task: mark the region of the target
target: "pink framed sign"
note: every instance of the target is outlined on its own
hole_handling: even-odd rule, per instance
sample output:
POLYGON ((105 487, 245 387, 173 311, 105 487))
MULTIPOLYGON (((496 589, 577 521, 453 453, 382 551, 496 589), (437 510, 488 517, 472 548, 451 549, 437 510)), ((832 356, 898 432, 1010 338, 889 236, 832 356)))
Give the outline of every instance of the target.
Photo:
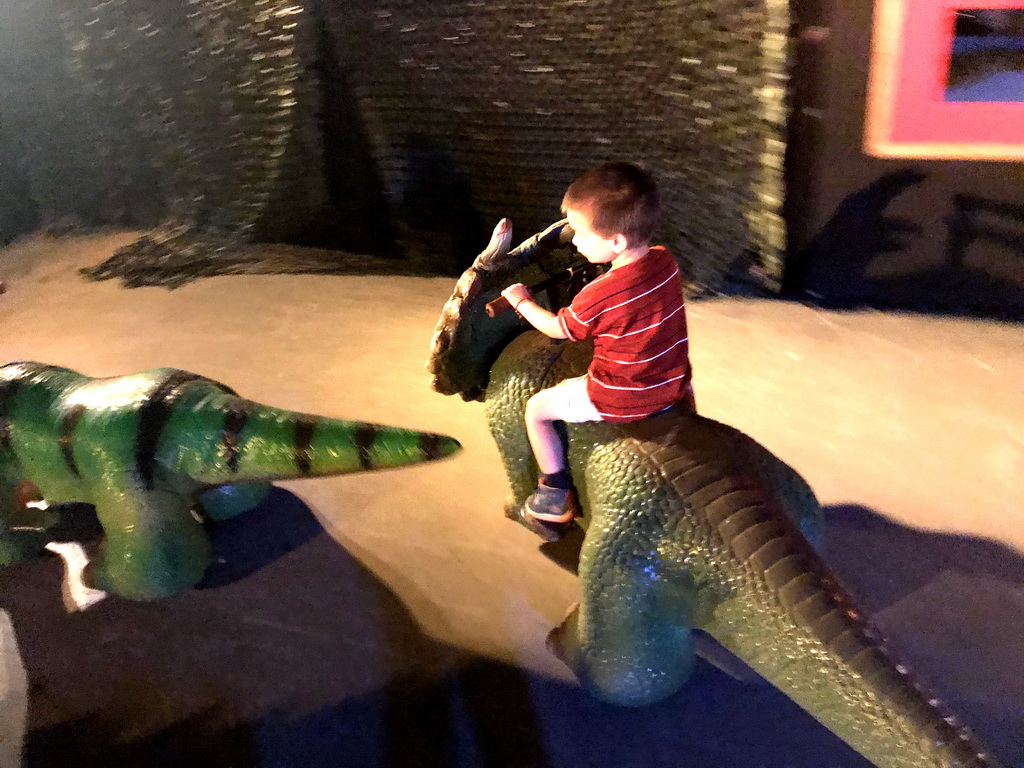
MULTIPOLYGON (((951 96, 949 82, 955 45, 973 41, 956 37, 958 17, 994 15, 1004 19, 1017 12, 1024 17, 1024 0, 875 0, 864 141, 865 153, 880 157, 1014 161, 1024 160, 1024 98, 997 96, 998 100, 985 100, 951 96)), ((994 33, 986 40, 1008 45, 1012 60, 1017 46, 1024 57, 1024 33, 1012 31, 1009 37, 994 33)), ((1024 65, 1019 72, 1003 72, 999 75, 1019 78, 1014 83, 1024 83, 1024 65)))

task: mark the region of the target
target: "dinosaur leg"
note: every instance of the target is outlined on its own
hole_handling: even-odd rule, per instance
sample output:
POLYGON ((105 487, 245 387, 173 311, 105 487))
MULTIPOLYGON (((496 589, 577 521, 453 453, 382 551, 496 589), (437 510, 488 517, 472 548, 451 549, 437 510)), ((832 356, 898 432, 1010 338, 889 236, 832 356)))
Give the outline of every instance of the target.
MULTIPOLYGON (((641 706, 661 700, 677 691, 691 675, 694 662, 694 643, 690 620, 691 612, 684 588, 670 581, 657 561, 654 547, 637 547, 595 517, 587 532, 580 563, 581 601, 549 636, 549 648, 574 671, 584 687, 599 699, 622 706, 641 706)), ((604 514, 616 516, 629 514, 623 510, 605 510, 604 514)))
POLYGON ((203 526, 191 515, 189 500, 178 494, 163 490, 146 491, 105 486, 94 491, 93 500, 105 535, 100 555, 94 565, 90 586, 132 599, 147 600, 176 594, 198 583, 209 563, 211 546, 203 526))
POLYGON ((83 611, 107 597, 107 593, 101 590, 94 589, 85 584, 83 576, 88 564, 88 556, 81 544, 74 542, 55 542, 46 545, 46 549, 58 555, 63 561, 65 568, 65 576, 62 586, 62 595, 65 607, 69 612, 83 611))
POLYGON ((13 514, 5 509, 0 512, 0 566, 13 564, 41 556, 48 539, 45 531, 33 530, 23 530, 19 520, 12 520, 13 514))
POLYGON ((27 481, 16 485, 5 481, 0 481, 0 565, 8 565, 40 556, 51 537, 48 530, 56 521, 55 515, 47 510, 45 503, 39 503, 41 498, 36 487, 27 481))
POLYGON ((265 498, 272 488, 272 484, 268 482, 255 482, 218 486, 208 490, 200 495, 200 502, 204 511, 213 520, 217 521, 229 519, 249 510, 256 506, 265 498))

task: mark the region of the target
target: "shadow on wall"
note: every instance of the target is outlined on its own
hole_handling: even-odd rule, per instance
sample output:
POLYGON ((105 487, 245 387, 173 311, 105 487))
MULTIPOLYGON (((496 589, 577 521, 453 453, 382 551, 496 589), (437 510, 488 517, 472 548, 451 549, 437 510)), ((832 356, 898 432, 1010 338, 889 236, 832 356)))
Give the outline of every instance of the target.
POLYGON ((0 186, 0 247, 4 246, 23 233, 31 231, 39 225, 39 213, 32 200, 30 179, 17 150, 9 135, 3 129, 3 116, 0 114, 0 166, 4 177, 0 186))
MULTIPOLYGON (((388 257, 397 257, 394 229, 378 170, 373 159, 371 143, 344 65, 339 59, 322 14, 312 14, 315 59, 311 64, 319 90, 316 126, 322 146, 327 201, 310 222, 290 222, 294 230, 284 237, 285 241, 298 245, 326 247, 350 252, 388 257)), ((267 206, 271 212, 282 208, 279 200, 267 206)))
POLYGON ((783 283, 783 295, 838 309, 869 307, 985 317, 1024 319, 1024 205, 1009 204, 970 195, 953 195, 944 222, 947 230, 943 262, 935 268, 897 277, 871 278, 865 272, 877 256, 902 252, 924 229, 911 220, 886 214, 887 207, 901 194, 924 181, 928 175, 915 169, 907 168, 888 173, 843 200, 827 223, 805 249, 790 258, 783 283), (1009 254, 1000 256, 1001 270, 1011 278, 970 263, 970 249, 977 244, 995 245, 1009 254))
POLYGON ((398 241, 403 252, 412 261, 426 265, 438 261, 440 255, 448 263, 436 265, 446 274, 458 276, 470 265, 484 243, 488 241, 488 234, 473 203, 469 181, 450 152, 438 141, 423 134, 408 135, 400 149, 402 164, 402 184, 397 196, 398 241))

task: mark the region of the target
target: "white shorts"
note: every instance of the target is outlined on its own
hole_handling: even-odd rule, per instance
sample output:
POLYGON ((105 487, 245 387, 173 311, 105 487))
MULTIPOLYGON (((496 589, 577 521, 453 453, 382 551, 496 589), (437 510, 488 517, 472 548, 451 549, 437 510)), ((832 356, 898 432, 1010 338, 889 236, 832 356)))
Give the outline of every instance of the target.
POLYGON ((587 375, 578 377, 565 380, 551 387, 546 392, 553 412, 557 412, 559 419, 566 422, 576 423, 594 421, 604 421, 593 404, 587 392, 587 375))

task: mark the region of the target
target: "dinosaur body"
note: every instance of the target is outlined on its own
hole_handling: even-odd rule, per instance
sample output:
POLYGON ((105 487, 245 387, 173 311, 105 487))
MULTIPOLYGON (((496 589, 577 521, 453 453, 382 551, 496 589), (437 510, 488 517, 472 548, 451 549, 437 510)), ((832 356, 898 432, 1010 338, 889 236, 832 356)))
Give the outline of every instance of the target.
MULTIPOLYGON (((687 681, 694 663, 693 628, 704 629, 880 768, 990 768, 998 764, 935 696, 923 689, 891 655, 883 638, 858 611, 814 548, 820 536, 821 509, 809 486, 793 469, 738 430, 696 415, 672 410, 633 424, 567 424, 569 465, 583 506, 585 535, 579 565, 581 600, 548 642, 595 696, 620 705, 641 706, 671 695, 687 681)), ((452 355, 450 347, 486 338, 463 326, 484 322, 474 304, 490 300, 501 288, 504 244, 497 237, 459 284, 470 306, 447 307, 438 328, 430 366, 440 384, 465 396, 485 386, 483 398, 490 428, 501 453, 512 491, 506 512, 517 509, 536 486, 537 472, 523 421, 525 404, 535 391, 586 370, 591 352, 586 345, 554 342, 534 331, 523 333, 499 349, 477 349, 478 357, 495 361, 481 381, 479 367, 462 363, 473 356, 465 348, 452 355)), ((521 263, 525 249, 509 252, 509 262, 521 263)), ((543 238, 527 246, 530 251, 545 246, 543 238)))
POLYGON ((36 555, 48 539, 44 526, 19 526, 19 495, 30 482, 49 503, 80 502, 94 504, 104 535, 101 554, 95 563, 92 580, 97 587, 134 599, 151 599, 181 592, 198 582, 209 563, 210 545, 206 532, 191 510, 199 501, 212 519, 225 519, 251 508, 265 495, 272 480, 340 474, 410 464, 446 456, 458 450, 458 442, 444 436, 285 411, 247 401, 222 384, 186 371, 165 368, 119 377, 93 379, 64 368, 36 363, 15 363, 0 367, 0 565, 36 555))

